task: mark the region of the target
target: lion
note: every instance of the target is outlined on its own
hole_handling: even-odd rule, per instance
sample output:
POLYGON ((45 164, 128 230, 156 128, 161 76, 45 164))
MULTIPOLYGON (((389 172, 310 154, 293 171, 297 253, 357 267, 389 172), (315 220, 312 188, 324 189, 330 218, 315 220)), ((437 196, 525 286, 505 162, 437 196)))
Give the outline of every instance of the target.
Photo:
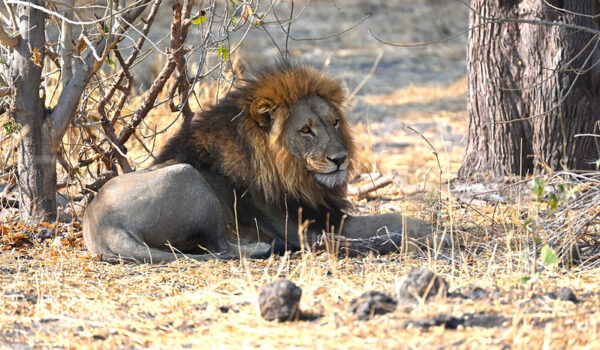
POLYGON ((355 146, 349 125, 344 114, 345 95, 339 81, 309 65, 282 62, 271 68, 261 71, 215 105, 195 115, 190 124, 182 126, 167 142, 149 169, 119 176, 106 183, 86 209, 84 216, 84 239, 88 250, 108 261, 120 260, 156 263, 165 263, 184 257, 198 260, 238 258, 243 255, 254 258, 288 250, 309 249, 321 242, 324 234, 349 242, 354 248, 374 250, 377 254, 409 246, 434 234, 434 228, 424 221, 395 214, 368 216, 354 216, 346 214, 351 207, 346 198, 347 184, 353 165, 355 146))

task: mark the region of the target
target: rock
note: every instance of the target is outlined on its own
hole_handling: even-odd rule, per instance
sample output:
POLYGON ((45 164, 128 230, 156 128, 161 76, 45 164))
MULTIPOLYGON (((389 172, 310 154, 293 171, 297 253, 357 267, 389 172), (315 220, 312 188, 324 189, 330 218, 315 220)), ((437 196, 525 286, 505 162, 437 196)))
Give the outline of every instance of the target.
MULTIPOLYGON (((562 287, 564 288, 560 288, 557 292, 549 292, 544 295, 546 297, 550 299, 556 300, 556 299, 564 301, 570 301, 574 303, 578 303, 580 301, 571 289, 567 287, 562 287)), ((531 300, 535 300, 540 298, 540 296, 536 296, 534 295, 531 299, 531 300)))
POLYGON ((289 280, 280 280, 264 286, 263 286, 259 294, 259 304, 262 317, 268 321, 277 320, 281 322, 286 321, 295 320, 299 318, 301 314, 299 307, 299 302, 302 294, 302 290, 289 280))
POLYGON ((557 298, 563 301, 570 301, 576 304, 579 300, 571 289, 567 287, 562 287, 564 288, 560 288, 557 292, 557 298))
POLYGON ((452 292, 448 293, 448 297, 452 298, 456 298, 467 299, 476 301, 486 299, 490 297, 490 293, 478 286, 471 285, 469 286, 460 288, 452 292))
POLYGON ((37 237, 40 243, 44 241, 53 237, 55 237, 55 239, 51 245, 56 246, 60 246, 60 238, 64 238, 56 236, 56 232, 54 229, 46 228, 42 228, 37 235, 37 237), (58 243, 56 243, 56 238, 59 238, 58 243))
POLYGON ((414 269, 409 273, 399 285, 397 289, 398 298, 402 301, 414 301, 420 299, 428 300, 433 297, 447 295, 448 287, 447 282, 442 277, 427 269, 414 269))
POLYGON ((455 316, 445 314, 439 315, 416 321, 408 321, 405 326, 411 325, 416 327, 427 328, 438 326, 442 326, 446 329, 456 329, 460 326, 467 327, 478 327, 487 328, 502 327, 508 320, 507 318, 501 315, 486 313, 471 313, 462 315, 457 317, 455 316))
POLYGON ((380 292, 373 291, 369 291, 352 300, 350 306, 350 312, 355 315, 357 315, 359 319, 364 320, 369 319, 375 315, 382 315, 395 310, 398 302, 388 295, 380 292))
POLYGON ((224 305, 220 306, 219 305, 218 310, 222 313, 228 313, 229 309, 229 307, 224 305))

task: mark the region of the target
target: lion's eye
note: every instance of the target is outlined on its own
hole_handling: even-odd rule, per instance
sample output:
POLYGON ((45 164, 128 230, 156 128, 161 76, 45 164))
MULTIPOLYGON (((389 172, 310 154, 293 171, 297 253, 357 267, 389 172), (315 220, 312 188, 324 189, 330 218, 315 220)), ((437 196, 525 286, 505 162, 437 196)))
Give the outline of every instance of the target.
POLYGON ((339 124, 339 120, 335 119, 337 120, 333 120, 332 122, 332 126, 334 126, 334 127, 338 125, 339 124))
POLYGON ((306 134, 311 134, 312 132, 312 130, 307 126, 306 126, 301 129, 301 133, 306 134))

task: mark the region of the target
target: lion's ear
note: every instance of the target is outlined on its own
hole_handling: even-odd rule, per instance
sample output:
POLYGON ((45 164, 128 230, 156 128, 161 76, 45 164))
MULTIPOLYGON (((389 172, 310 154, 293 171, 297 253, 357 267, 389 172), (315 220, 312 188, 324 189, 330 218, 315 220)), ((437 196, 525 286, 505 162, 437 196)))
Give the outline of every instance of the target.
POLYGON ((251 103, 250 109, 250 113, 252 117, 260 127, 266 130, 269 130, 271 126, 271 115, 275 108, 275 104, 270 99, 264 98, 258 98, 251 103))

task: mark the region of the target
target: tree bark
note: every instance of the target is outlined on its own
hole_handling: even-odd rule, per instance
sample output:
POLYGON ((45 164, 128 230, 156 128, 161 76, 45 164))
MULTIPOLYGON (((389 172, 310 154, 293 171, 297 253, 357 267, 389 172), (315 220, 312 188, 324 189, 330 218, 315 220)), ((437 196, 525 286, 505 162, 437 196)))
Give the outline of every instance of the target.
MULTIPOLYGON (((11 115, 20 127, 20 133, 18 157, 18 180, 20 188, 20 203, 21 219, 25 221, 50 220, 54 219, 56 214, 56 158, 52 140, 52 130, 50 121, 40 97, 41 76, 44 57, 45 33, 45 14, 28 6, 19 5, 16 12, 20 36, 19 42, 11 54, 9 60, 10 87, 13 91, 13 99, 11 109, 11 115)), ((40 6, 44 2, 36 0, 31 2, 40 6)))
POLYGON ((552 0, 545 4, 543 0, 472 0, 473 11, 470 16, 470 26, 474 28, 469 34, 467 60, 469 133, 465 156, 458 175, 461 179, 490 177, 499 178, 514 174, 525 175, 548 170, 577 169, 594 169, 599 153, 596 139, 591 137, 575 137, 576 134, 597 132, 600 118, 600 77, 598 64, 598 38, 588 32, 552 25, 520 23, 519 19, 567 23, 598 30, 598 21, 584 15, 598 15, 598 0, 552 0), (504 21, 489 21, 503 16, 509 19, 504 21))

